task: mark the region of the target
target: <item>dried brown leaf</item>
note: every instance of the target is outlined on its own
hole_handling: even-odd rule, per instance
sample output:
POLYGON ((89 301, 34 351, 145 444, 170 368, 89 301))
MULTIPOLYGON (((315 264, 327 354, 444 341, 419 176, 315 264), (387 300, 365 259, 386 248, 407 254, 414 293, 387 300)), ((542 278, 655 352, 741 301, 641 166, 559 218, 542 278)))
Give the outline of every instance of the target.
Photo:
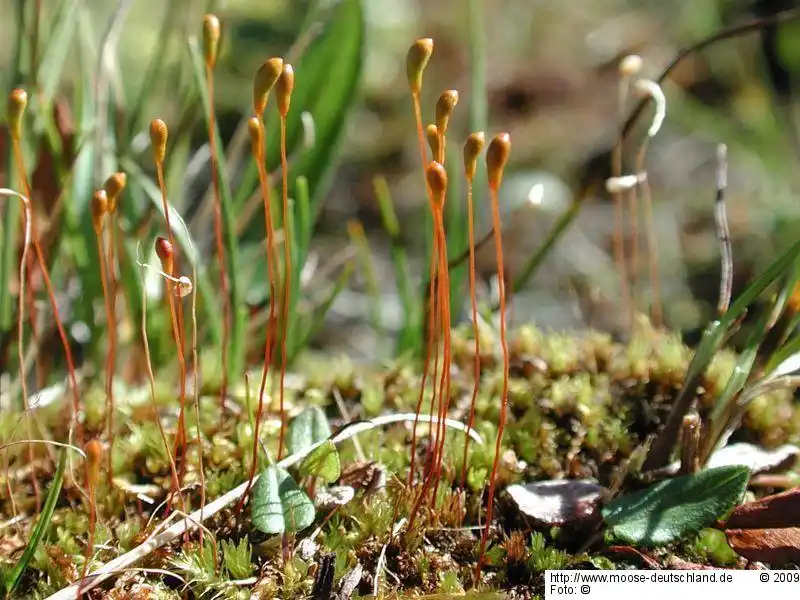
POLYGON ((736 507, 722 526, 726 529, 762 529, 800 527, 800 487, 766 497, 736 507))
POLYGON ((749 560, 765 562, 775 565, 800 562, 800 528, 796 527, 789 528, 767 529, 730 529, 725 531, 729 544, 734 551, 749 560))

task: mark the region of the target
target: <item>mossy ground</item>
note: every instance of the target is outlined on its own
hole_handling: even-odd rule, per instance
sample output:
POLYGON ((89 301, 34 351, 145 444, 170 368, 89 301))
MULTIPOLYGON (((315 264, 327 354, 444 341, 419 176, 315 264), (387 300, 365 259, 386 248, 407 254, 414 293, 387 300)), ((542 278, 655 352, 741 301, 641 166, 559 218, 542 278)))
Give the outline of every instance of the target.
MULTIPOLYGON (((465 496, 456 492, 462 464, 464 434, 449 432, 436 510, 424 511, 413 527, 392 538, 392 526, 408 514, 416 490, 407 486, 411 441, 411 424, 373 430, 340 447, 345 482, 358 489, 354 501, 333 511, 321 509, 313 527, 283 540, 252 530, 247 509, 237 516, 230 507, 205 523, 215 543, 207 535, 201 552, 196 535, 152 553, 140 567, 167 571, 128 570, 89 594, 96 598, 181 598, 186 587, 194 597, 268 598, 330 597, 329 580, 336 592, 342 577, 359 564, 364 569, 354 594, 371 595, 379 557, 385 560, 378 589, 392 597, 407 594, 460 594, 471 589, 480 532, 476 527, 485 509, 485 479, 491 465, 502 380, 498 356, 488 351, 482 358, 483 373, 474 426, 488 444, 471 444, 465 496), (320 524, 315 546, 299 544, 320 524), (377 486, 376 469, 386 470, 386 487, 377 486)), ((512 483, 554 478, 593 478, 609 486, 634 453, 661 424, 683 379, 691 353, 676 335, 643 328, 624 346, 603 333, 545 333, 533 327, 523 327, 512 333, 509 417, 503 447, 498 490, 512 483)), ((101 477, 94 561, 105 562, 141 543, 164 516, 162 503, 170 486, 169 468, 147 389, 118 386, 113 487, 101 477)), ((592 527, 550 528, 530 523, 501 493, 482 582, 477 589, 487 598, 498 592, 522 598, 541 593, 543 569, 565 567, 600 568, 635 563, 635 559, 607 553, 609 545, 601 540, 590 546, 592 527)), ((287 383, 290 417, 313 403, 323 407, 335 431, 349 419, 365 419, 384 413, 413 412, 418 398, 419 372, 403 360, 382 369, 362 369, 343 360, 304 360, 287 383)), ((207 356, 200 415, 207 501, 245 481, 251 456, 252 422, 259 373, 252 373, 250 394, 235 386, 221 423, 212 358, 207 356)), ((87 537, 88 512, 77 485, 82 483, 82 467, 77 462, 74 477, 67 476, 50 531, 37 552, 18 591, 21 597, 43 597, 79 579, 87 537)), ((29 464, 25 444, 6 449, 10 467, 1 475, 0 506, 4 523, 0 553, 4 567, 14 565, 26 543, 35 511, 31 472, 45 489, 55 469, 50 447, 35 446, 36 462, 29 464), (14 514, 27 516, 11 523, 14 514)), ((800 413, 790 393, 778 393, 754 401, 736 437, 768 447, 800 440, 800 413)), ((665 563, 673 558, 720 565, 738 564, 719 532, 710 530, 654 555, 665 563)), ((450 416, 466 422, 472 389, 472 341, 467 327, 454 335, 454 382, 450 416)), ((66 440, 70 406, 66 398, 58 398, 35 411, 35 437, 66 440)), ((723 388, 734 364, 734 353, 719 353, 697 392, 697 407, 702 417, 723 388)), ((189 446, 184 466, 187 506, 199 507, 198 447, 192 409, 188 411, 189 446)), ((103 437, 105 401, 100 380, 85 391, 85 437, 103 437)), ((159 411, 171 441, 175 432, 179 404, 165 371, 158 392, 159 411)), ((273 398, 262 431, 267 450, 276 453, 279 423, 273 398)), ((24 438, 21 414, 5 412, 1 424, 3 439, 24 438)), ((416 465, 423 464, 429 442, 427 426, 421 426, 416 465)), ((484 349, 496 346, 491 331, 482 339, 484 349)), ((636 486, 635 474, 625 485, 636 486)))

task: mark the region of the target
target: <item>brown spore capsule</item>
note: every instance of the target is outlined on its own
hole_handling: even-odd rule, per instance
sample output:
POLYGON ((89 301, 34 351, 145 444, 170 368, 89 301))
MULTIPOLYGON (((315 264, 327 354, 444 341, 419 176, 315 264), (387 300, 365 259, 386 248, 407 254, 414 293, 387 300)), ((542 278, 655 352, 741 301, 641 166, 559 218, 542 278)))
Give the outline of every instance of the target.
POLYGON ((439 151, 439 147, 438 130, 437 126, 433 124, 429 124, 426 128, 425 132, 428 144, 434 158, 438 157, 439 151))
POLYGON ((291 97, 294 87, 294 71, 291 64, 285 63, 283 67, 281 74, 277 82, 277 101, 280 115, 285 118, 290 110, 291 97))
POLYGON ((103 445, 99 440, 93 439, 86 444, 85 448, 87 471, 87 480, 92 485, 96 485, 99 479, 99 472, 104 453, 103 445))
POLYGON ((431 161, 426 169, 426 179, 432 194, 432 200, 439 211, 443 208, 445 200, 448 181, 446 170, 441 164, 435 161, 431 161))
POLYGON ((155 251, 161 263, 163 271, 167 274, 171 274, 174 266, 174 250, 170 241, 162 237, 158 237, 155 242, 155 251))
POLYGON ((424 71, 432 55, 434 47, 433 39, 429 38, 421 38, 414 42, 409 49, 406 60, 407 76, 410 88, 413 94, 418 94, 422 88, 422 80, 424 71))
POLYGON ((106 192, 102 189, 95 192, 92 197, 90 203, 90 210, 93 227, 98 236, 101 233, 105 216, 108 211, 108 200, 106 192))
POLYGON ((258 117, 251 117, 248 121, 248 128, 251 144, 251 149, 254 156, 258 156, 263 145, 263 127, 261 121, 258 117))
POLYGON ((118 198, 124 189, 126 185, 127 178, 125 172, 117 172, 108 177, 104 183, 103 188, 106 193, 108 200, 108 209, 109 213, 115 213, 118 198))
POLYGON ((16 88, 10 93, 7 108, 7 120, 9 129, 9 133, 12 139, 18 140, 21 138, 23 117, 28 103, 28 96, 26 91, 20 88, 16 88))
POLYGON ((168 129, 166 123, 160 119, 155 119, 150 122, 149 132, 154 159, 157 164, 162 164, 165 158, 168 135, 168 129))
POLYGON ((477 168, 477 161, 485 146, 485 136, 483 131, 471 133, 466 139, 463 148, 463 158, 465 175, 468 181, 472 181, 475 176, 477 168))
POLYGON ((507 133, 500 133, 494 137, 488 147, 486 155, 487 173, 489 185, 491 189, 499 189, 502 181, 504 169, 508 161, 511 147, 510 135, 507 133))
POLYGON ((205 63, 208 68, 214 68, 217 58, 218 45, 220 36, 220 22, 216 15, 208 13, 204 16, 203 23, 203 51, 205 63))
POLYGON ((435 122, 438 129, 442 135, 446 134, 451 116, 458 102, 459 96, 457 90, 447 90, 442 93, 437 101, 435 109, 435 122))
POLYGON ((261 116, 265 110, 269 94, 281 75, 284 66, 282 58, 276 57, 265 60, 258 70, 254 79, 253 98, 253 104, 254 112, 257 116, 261 116))

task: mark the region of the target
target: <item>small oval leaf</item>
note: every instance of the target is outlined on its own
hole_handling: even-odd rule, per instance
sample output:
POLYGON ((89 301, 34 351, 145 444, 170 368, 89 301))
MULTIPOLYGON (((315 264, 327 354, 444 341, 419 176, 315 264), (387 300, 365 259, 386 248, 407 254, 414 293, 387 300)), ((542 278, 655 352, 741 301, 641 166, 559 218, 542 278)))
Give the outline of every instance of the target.
POLYGON ((300 475, 304 477, 311 476, 319 477, 327 483, 332 483, 340 477, 341 471, 341 464, 337 449, 333 442, 326 438, 325 442, 313 450, 301 463, 298 468, 300 475))
POLYGON ((266 534, 279 534, 300 531, 313 523, 315 516, 315 510, 312 502, 303 490, 299 488, 287 471, 272 464, 261 474, 252 491, 251 509, 253 526, 266 534))
POLYGON ((327 419, 323 410, 317 406, 311 406, 303 411, 292 420, 289 426, 287 437, 287 447, 290 454, 296 454, 315 444, 323 441, 329 438, 332 433, 327 419))
POLYGON ((730 466, 705 470, 697 473, 660 482, 642 491, 622 497, 608 504, 602 510, 602 515, 613 534, 625 542, 647 547, 664 545, 712 524, 740 501, 745 491, 750 475, 750 469, 740 466, 730 466))

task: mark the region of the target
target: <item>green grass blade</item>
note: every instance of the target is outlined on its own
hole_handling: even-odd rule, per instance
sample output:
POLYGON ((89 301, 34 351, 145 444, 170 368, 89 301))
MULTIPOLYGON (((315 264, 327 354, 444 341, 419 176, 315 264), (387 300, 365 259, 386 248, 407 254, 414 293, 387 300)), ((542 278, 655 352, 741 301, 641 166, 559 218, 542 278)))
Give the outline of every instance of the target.
POLYGON ((731 375, 723 391, 717 399, 704 429, 703 437, 701 441, 700 456, 701 465, 705 463, 717 444, 720 434, 724 429, 727 422, 727 416, 731 414, 733 408, 731 404, 736 404, 737 398, 749 379, 758 356, 759 349, 768 332, 767 323, 770 317, 770 311, 766 309, 753 328, 745 348, 738 358, 731 375))
MULTIPOLYGON (((296 83, 292 96, 292 105, 287 122, 287 151, 295 157, 291 167, 289 196, 297 197, 294 185, 300 175, 306 177, 309 189, 311 215, 316 219, 326 186, 329 171, 335 158, 348 113, 353 104, 360 81, 363 63, 365 26, 361 0, 341 0, 332 8, 323 32, 314 38, 306 52, 295 66, 296 83), (295 154, 302 144, 303 130, 301 120, 301 112, 308 112, 314 117, 316 140, 314 147, 295 154)), ((277 167, 279 154, 279 120, 273 107, 269 106, 265 115, 267 160, 269 170, 277 167)), ((256 166, 250 161, 234 198, 234 206, 241 208, 256 189, 258 179, 256 166)), ((249 230, 250 236, 264 234, 255 228, 249 230)))
POLYGON ((82 301, 75 306, 75 318, 84 322, 90 327, 93 339, 97 339, 94 307, 102 296, 99 260, 96 249, 95 234, 88 212, 89 201, 94 191, 95 136, 92 130, 96 122, 97 107, 95 103, 93 80, 97 60, 96 49, 92 47, 90 42, 95 36, 89 17, 82 8, 78 10, 80 83, 75 89, 75 103, 77 107, 76 132, 83 141, 74 160, 72 181, 68 195, 65 199, 65 227, 69 251, 81 281, 82 301))
POLYGON ((373 329, 378 335, 379 339, 385 337, 380 315, 381 297, 380 289, 376 278, 372 252, 361 222, 355 220, 348 223, 348 229, 351 240, 356 249, 356 256, 359 261, 364 278, 367 295, 369 299, 369 320, 373 329))
POLYGON ((387 181, 383 176, 377 176, 372 180, 384 229, 389 236, 390 246, 390 253, 401 305, 403 309, 403 321, 397 344, 397 352, 401 354, 410 351, 416 352, 422 349, 422 330, 420 317, 422 313, 421 299, 414 291, 410 276, 407 255, 402 242, 399 222, 394 207, 387 181))
POLYGON ((306 176, 298 176, 295 187, 297 200, 297 207, 298 249, 304 263, 307 257, 313 232, 314 224, 311 214, 310 197, 308 182, 306 176))
MULTIPOLYGON (((6 203, 0 235, 0 282, 10 282, 16 267, 16 253, 20 230, 20 217, 21 211, 18 200, 6 203)), ((21 82, 22 76, 21 62, 23 41, 24 37, 23 2, 16 2, 16 11, 15 28, 18 33, 15 46, 13 62, 14 68, 11 78, 9 89, 13 89, 21 82)), ((11 286, 5 284, 0 287, 0 329, 4 334, 10 330, 12 326, 14 305, 12 301, 11 286)), ((16 178, 12 152, 6 152, 6 172, 9 176, 9 187, 16 188, 16 178)), ((5 114, 7 98, 3 93, 3 114, 5 114)))
POLYGON ((563 234, 574 220, 580 211, 581 207, 581 202, 573 202, 567 210, 561 215, 557 221, 548 232, 547 236, 535 253, 524 265, 518 274, 512 274, 511 293, 513 294, 518 292, 533 278, 546 257, 547 257, 563 234))
POLYGON ((70 54, 69 49, 78 27, 78 17, 80 13, 77 0, 63 0, 59 4, 50 26, 50 30, 38 69, 37 76, 39 93, 35 96, 40 109, 50 106, 60 81, 64 73, 64 68, 66 61, 70 54))
POLYGON ((316 310, 311 314, 311 319, 302 336, 301 347, 306 347, 317 333, 321 330, 326 316, 337 297, 349 282, 355 270, 353 259, 346 262, 340 275, 332 287, 330 292, 316 310))
POLYGON ((5 583, 7 594, 11 595, 18 584, 23 573, 33 557, 36 550, 50 524, 62 486, 66 463, 66 455, 67 449, 61 449, 58 464, 44 506, 37 522, 33 529, 30 539, 22 555, 10 574, 5 583))
MULTIPOLYGON (((447 198, 445 206, 445 225, 448 259, 457 256, 468 248, 468 217, 465 199, 461 197, 461 177, 462 161, 458 146, 454 144, 448 144, 446 160, 446 167, 448 178, 447 198)), ((450 270, 450 309, 454 323, 461 312, 464 297, 463 288, 468 263, 464 263, 458 267, 450 270)))
MULTIPOLYGON (((301 349, 298 343, 298 316, 296 308, 298 303, 300 290, 300 277, 303 267, 299 254, 297 224, 295 214, 296 202, 290 197, 288 207, 288 212, 282 224, 283 230, 288 231, 291 239, 289 249, 292 266, 291 277, 288 282, 290 289, 290 294, 287 319, 285 325, 287 329, 286 333, 287 355, 287 365, 291 363, 301 349)), ((284 278, 288 275, 284 272, 284 278)))
MULTIPOLYGON (((793 338, 791 338, 777 350, 773 354, 770 358, 764 370, 765 374, 769 374, 780 364, 794 354, 800 352, 800 334, 796 334, 793 338)), ((790 331, 796 331, 800 324, 800 314, 793 316, 790 326, 790 331)))
POLYGON ((791 267, 800 254, 800 241, 798 241, 777 260, 758 276, 736 300, 729 309, 721 318, 710 323, 703 336, 687 371, 684 383, 675 400, 672 409, 664 427, 651 447, 643 466, 644 470, 659 468, 665 464, 673 447, 681 423, 691 404, 699 380, 718 350, 728 330, 744 313, 750 305, 756 299, 791 267))
MULTIPOLYGON (((223 241, 226 256, 219 258, 225 261, 229 285, 231 313, 231 328, 230 345, 228 352, 231 373, 239 373, 244 365, 245 342, 244 333, 246 325, 246 308, 238 275, 241 269, 239 258, 236 228, 236 218, 230 186, 230 180, 226 168, 226 158, 220 142, 221 138, 218 126, 215 121, 215 138, 217 142, 211 150, 215 154, 220 192, 220 200, 222 216, 223 241)), ((200 95, 206 122, 209 122, 211 111, 210 99, 208 93, 204 61, 195 38, 190 38, 188 45, 197 89, 200 95)))

